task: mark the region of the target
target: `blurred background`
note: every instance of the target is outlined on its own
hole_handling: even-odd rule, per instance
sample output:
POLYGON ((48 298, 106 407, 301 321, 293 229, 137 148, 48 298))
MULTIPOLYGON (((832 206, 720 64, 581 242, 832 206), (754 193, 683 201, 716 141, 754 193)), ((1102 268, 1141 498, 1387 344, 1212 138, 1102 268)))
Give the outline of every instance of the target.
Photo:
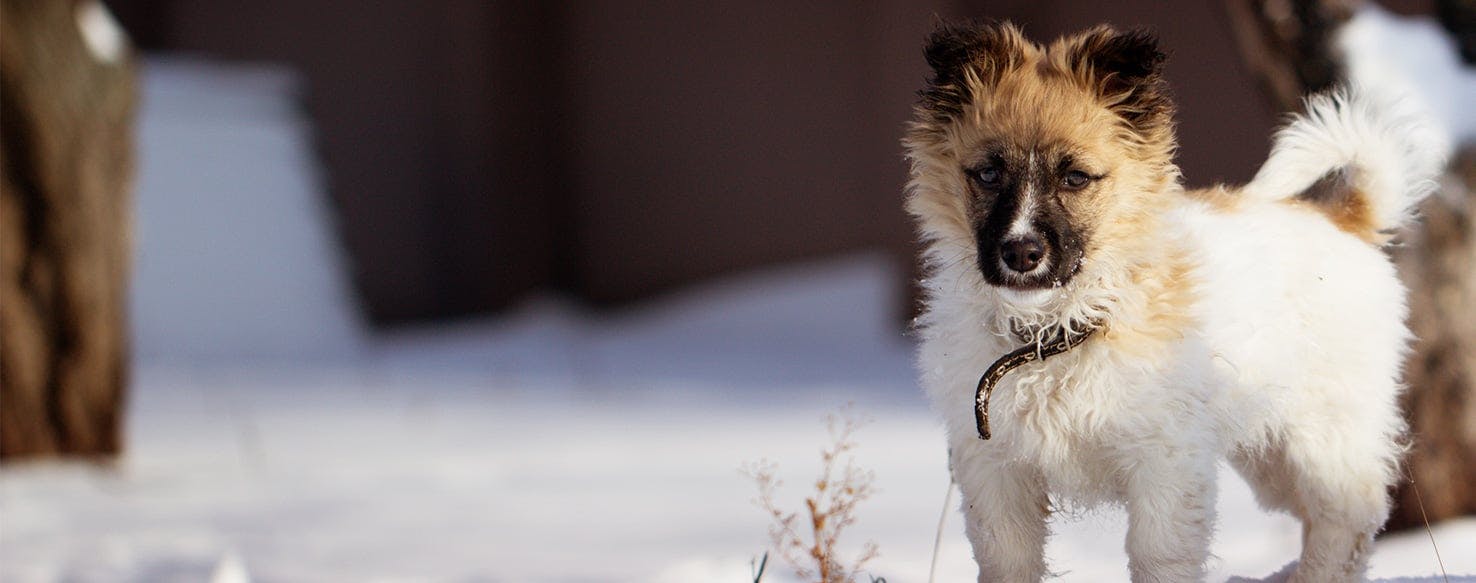
MULTIPOLYGON (((1180 164, 1190 187, 1248 180, 1265 156, 1272 128, 1302 93, 1345 81, 1411 90, 1447 129, 1455 161, 1421 228, 1398 252, 1421 339, 1409 366, 1416 451, 1410 465, 1443 548, 1476 545, 1476 439, 1476 244, 1470 215, 1476 133, 1476 8, 1470 0, 1237 0, 1203 3, 976 0, 853 3, 444 1, 0 0, 0 161, 5 171, 0 240, 0 581, 673 581, 746 580, 769 538, 740 463, 769 457, 803 486, 826 436, 819 418, 848 401, 875 421, 859 434, 858 462, 877 471, 879 489, 849 541, 876 540, 883 552, 870 571, 898 582, 924 578, 948 480, 941 432, 914 385, 908 329, 919 270, 901 199, 906 174, 899 141, 927 72, 922 39, 941 19, 1010 18, 1038 42, 1103 22, 1155 30, 1168 54, 1167 76, 1179 106, 1180 164)), ((1299 534, 1290 519, 1259 514, 1238 478, 1227 477, 1216 577, 1268 575, 1295 557, 1299 534)), ((1125 580, 1121 516, 1103 512, 1064 529, 1051 550, 1070 580, 1125 580)), ((1387 536, 1374 563, 1377 576, 1427 575, 1437 568, 1426 537, 1387 536)), ((955 516, 940 547, 942 581, 972 577, 968 546, 955 516)), ((1424 527, 1406 486, 1392 528, 1424 527)), ((1468 555, 1451 572, 1476 572, 1468 555)))
POLYGON ((504 310, 537 290, 558 290, 597 306, 635 302, 722 274, 863 249, 888 250, 908 264, 910 230, 897 202, 905 174, 897 142, 925 73, 918 45, 938 16, 1007 16, 1044 38, 1105 21, 1158 27, 1175 56, 1169 71, 1183 111, 1184 171, 1198 183, 1247 180, 1261 158, 1274 117, 1240 59, 1221 6, 1165 9, 1160 3, 979 2, 979 6, 906 2, 779 4, 652 2, 380 2, 346 11, 339 4, 125 1, 108 3, 142 48, 236 61, 277 63, 297 73, 297 100, 315 131, 313 144, 363 316, 376 327, 504 310))

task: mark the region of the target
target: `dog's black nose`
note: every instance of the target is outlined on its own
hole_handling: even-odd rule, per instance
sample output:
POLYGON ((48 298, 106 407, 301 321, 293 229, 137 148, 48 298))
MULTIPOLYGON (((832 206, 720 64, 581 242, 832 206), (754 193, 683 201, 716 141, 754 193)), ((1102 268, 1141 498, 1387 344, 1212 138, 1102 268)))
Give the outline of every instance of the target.
POLYGON ((1001 245, 1000 254, 1002 260, 1010 269, 1022 273, 1027 273, 1037 268, 1043 259, 1045 250, 1040 240, 1032 235, 1023 238, 1008 240, 1001 245))

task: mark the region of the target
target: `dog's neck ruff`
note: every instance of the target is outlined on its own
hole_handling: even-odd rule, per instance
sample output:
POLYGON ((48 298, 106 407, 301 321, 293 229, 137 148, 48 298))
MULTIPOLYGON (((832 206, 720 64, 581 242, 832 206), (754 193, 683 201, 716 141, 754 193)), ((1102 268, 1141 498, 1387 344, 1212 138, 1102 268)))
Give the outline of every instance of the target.
MULTIPOLYGON (((1069 333, 1063 329, 1059 329, 1049 340, 1036 340, 1001 357, 988 367, 979 380, 976 390, 976 407, 975 411, 976 425, 980 438, 986 440, 991 438, 988 407, 990 398, 995 387, 1004 376, 1015 369, 1034 361, 1041 360, 1066 352, 1080 345, 1097 331, 1101 326, 1092 324, 1084 329, 1069 333)), ((1022 330, 1015 329, 1016 335, 1024 337, 1022 330)))

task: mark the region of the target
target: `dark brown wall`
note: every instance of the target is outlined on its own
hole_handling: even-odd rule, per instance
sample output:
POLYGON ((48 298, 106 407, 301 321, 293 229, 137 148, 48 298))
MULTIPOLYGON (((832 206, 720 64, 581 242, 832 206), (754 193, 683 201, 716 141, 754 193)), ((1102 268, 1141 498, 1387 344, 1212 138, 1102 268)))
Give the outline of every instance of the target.
POLYGON ((732 2, 637 1, 619 2, 333 1, 115 0, 120 17, 164 48, 196 50, 227 58, 284 61, 304 72, 345 240, 354 259, 356 281, 372 317, 384 323, 497 309, 538 288, 561 288, 598 303, 627 302, 720 273, 859 248, 889 248, 908 261, 910 230, 899 206, 905 171, 898 143, 914 94, 926 76, 919 46, 937 14, 1011 18, 1039 40, 1104 21, 1157 28, 1171 57, 1167 75, 1180 98, 1185 176, 1192 185, 1248 178, 1265 152, 1273 119, 1235 53, 1221 6, 1215 3, 1018 1, 732 2))
POLYGON ((630 301, 722 272, 880 244, 900 245, 909 235, 897 201, 904 175, 896 144, 914 92, 924 76, 917 45, 937 10, 926 3, 656 2, 359 2, 262 0, 257 2, 114 0, 116 13, 153 48, 184 49, 225 58, 282 61, 303 71, 346 242, 353 257, 357 285, 373 318, 384 323, 499 308, 537 287, 559 287, 596 302, 630 301))
POLYGON ((371 316, 379 322, 459 314, 499 306, 551 279, 552 202, 565 194, 556 187, 555 135, 544 126, 560 115, 551 99, 559 72, 544 61, 559 48, 550 42, 551 16, 541 2, 421 2, 413 0, 362 2, 267 0, 246 3, 202 0, 170 3, 162 12, 167 48, 186 49, 228 59, 269 60, 292 64, 304 73, 308 88, 306 103, 318 130, 331 193, 341 212, 341 233, 352 255, 355 280, 371 316))
POLYGON ((876 2, 860 8, 850 3, 700 3, 676 1, 590 3, 568 12, 572 178, 578 204, 575 215, 581 244, 577 266, 583 290, 595 300, 629 300, 705 276, 785 260, 883 244, 908 236, 899 205, 904 170, 897 145, 915 88, 925 76, 917 55, 917 41, 930 27, 930 10, 907 10, 902 2, 876 2))

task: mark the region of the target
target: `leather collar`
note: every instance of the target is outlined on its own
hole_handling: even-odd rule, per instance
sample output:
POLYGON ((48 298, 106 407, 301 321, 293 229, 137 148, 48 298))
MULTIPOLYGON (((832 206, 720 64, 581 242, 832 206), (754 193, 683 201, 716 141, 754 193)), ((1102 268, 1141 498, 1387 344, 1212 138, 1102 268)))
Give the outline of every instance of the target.
MULTIPOLYGON (((988 367, 979 380, 975 396, 975 410, 976 426, 981 439, 986 440, 991 438, 988 407, 991 395, 995 387, 1004 376, 1015 369, 1034 361, 1041 360, 1069 351, 1083 343, 1101 327, 1094 324, 1084 330, 1068 335, 1061 328, 1048 340, 1031 342, 1001 357, 988 367)), ((1023 331, 1016 329, 1016 335, 1023 335, 1023 331)))

